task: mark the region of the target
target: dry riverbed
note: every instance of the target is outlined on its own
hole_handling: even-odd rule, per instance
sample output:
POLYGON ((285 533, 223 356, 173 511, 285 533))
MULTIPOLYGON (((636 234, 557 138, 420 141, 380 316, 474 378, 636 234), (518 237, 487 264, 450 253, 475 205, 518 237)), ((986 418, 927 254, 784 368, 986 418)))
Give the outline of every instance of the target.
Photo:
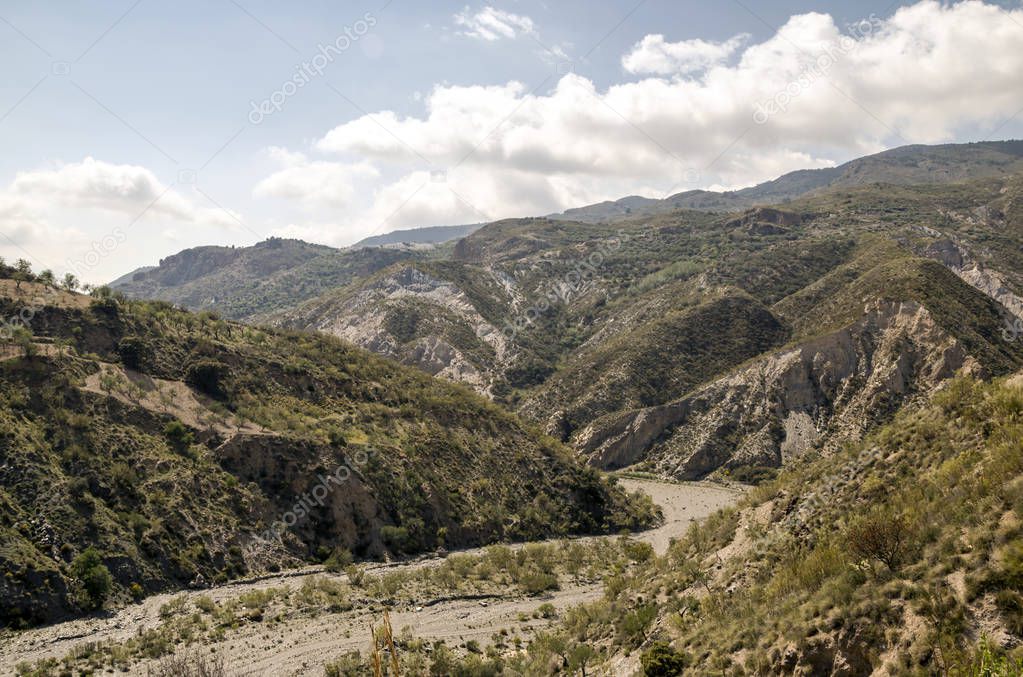
MULTIPOLYGON (((423 640, 445 640, 451 647, 474 641, 484 647, 498 638, 506 643, 527 642, 531 634, 553 622, 549 606, 546 614, 538 613, 539 606, 549 604, 556 611, 599 598, 603 589, 598 577, 584 574, 561 578, 560 589, 530 596, 511 586, 452 594, 423 592, 413 602, 407 599, 393 608, 391 619, 396 632, 404 631, 423 640)), ((167 605, 189 608, 198 604, 226 606, 247 595, 285 590, 296 591, 307 585, 348 584, 345 574, 325 574, 319 566, 257 580, 237 582, 204 590, 153 596, 104 618, 87 618, 0 636, 0 675, 13 675, 18 663, 34 664, 43 659, 87 653, 90 643, 123 643, 148 630, 157 629, 168 622, 167 605)), ((323 664, 352 650, 365 650, 369 643, 369 626, 380 621, 381 604, 355 597, 350 609, 310 615, 282 613, 276 621, 245 622, 227 631, 214 646, 232 675, 323 675, 323 664)), ((665 525, 636 535, 635 539, 650 544, 659 555, 665 551, 671 538, 683 535, 689 524, 737 501, 740 491, 706 483, 672 483, 632 478, 620 480, 625 488, 647 493, 664 511, 665 525)), ((368 565, 363 569, 370 577, 394 574, 413 576, 424 567, 441 567, 444 558, 432 558, 413 562, 368 565)), ((145 674, 152 661, 135 661, 125 669, 130 674, 145 674)), ((576 539, 582 545, 599 539, 576 539)), ((464 554, 482 555, 482 549, 464 554)))

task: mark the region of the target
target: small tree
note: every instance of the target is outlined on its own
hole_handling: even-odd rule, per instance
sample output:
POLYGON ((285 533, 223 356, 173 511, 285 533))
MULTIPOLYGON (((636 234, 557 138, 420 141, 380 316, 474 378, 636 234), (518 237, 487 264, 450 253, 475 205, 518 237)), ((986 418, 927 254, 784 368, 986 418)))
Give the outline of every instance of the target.
POLYGON ((33 358, 36 354, 36 347, 33 341, 33 335, 31 331, 23 325, 19 325, 14 328, 12 332, 12 342, 21 348, 26 358, 33 358))
POLYGON ((89 547, 75 558, 71 565, 71 573, 81 586, 82 596, 82 606, 88 610, 101 608, 109 594, 112 587, 112 578, 108 569, 103 563, 99 554, 93 547, 89 547))
POLYGON ((56 279, 54 274, 52 270, 46 269, 41 272, 38 276, 38 281, 43 284, 50 286, 54 286, 56 283, 56 279))
POLYGON ((64 289, 69 292, 75 292, 79 286, 79 280, 73 273, 67 272, 63 278, 61 284, 64 289))
POLYGON ((348 549, 341 547, 336 547, 324 561, 324 567, 327 571, 338 573, 344 570, 353 563, 353 555, 348 549))
POLYGON ((31 263, 25 259, 18 259, 16 263, 13 275, 16 283, 16 289, 20 291, 22 282, 29 281, 32 279, 32 270, 31 263))
POLYGON ((125 367, 137 371, 144 371, 144 370, 152 355, 152 350, 146 340, 137 336, 128 336, 120 340, 118 347, 118 352, 125 367))
POLYGON ((229 368, 223 363, 210 359, 201 359, 188 367, 186 374, 186 381, 195 388, 215 398, 222 398, 226 396, 226 384, 229 374, 229 368))
POLYGON ((587 677, 586 668, 597 656, 595 651, 589 644, 575 644, 569 652, 568 659, 568 668, 573 674, 576 670, 580 671, 582 677, 587 677))
POLYGON ((850 525, 846 536, 851 552, 861 559, 879 561, 894 571, 901 565, 909 547, 911 539, 911 530, 909 522, 905 517, 888 510, 878 510, 857 519, 850 525))

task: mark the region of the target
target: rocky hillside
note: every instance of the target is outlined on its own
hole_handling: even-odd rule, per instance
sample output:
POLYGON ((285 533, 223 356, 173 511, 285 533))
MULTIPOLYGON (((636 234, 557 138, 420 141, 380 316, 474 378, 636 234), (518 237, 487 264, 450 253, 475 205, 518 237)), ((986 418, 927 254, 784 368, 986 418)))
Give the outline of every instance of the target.
POLYGON ((111 283, 112 288, 132 298, 166 301, 193 310, 211 310, 231 319, 255 321, 267 313, 291 307, 331 289, 348 284, 392 263, 412 257, 412 253, 404 249, 365 248, 340 250, 295 240, 272 238, 251 247, 231 247, 211 246, 188 249, 161 260, 158 266, 139 269, 111 283))
POLYGON ((985 375, 1005 374, 1023 364, 1023 280, 1023 142, 899 148, 832 169, 792 174, 742 193, 744 199, 696 209, 652 209, 649 201, 628 199, 629 211, 586 222, 561 217, 514 219, 492 223, 443 248, 385 263, 348 284, 259 318, 275 326, 326 332, 445 379, 457 381, 514 410, 605 468, 638 464, 661 473, 691 479, 725 471, 755 477, 808 449, 856 438, 963 368, 985 375), (766 200, 784 200, 784 205, 745 207, 766 200))
POLYGON ((852 440, 964 368, 979 374, 1004 374, 1023 365, 1023 341, 1007 340, 1023 306, 1019 234, 1020 176, 944 186, 869 186, 831 190, 776 208, 759 208, 731 216, 685 211, 606 224, 580 224, 544 218, 493 223, 456 244, 451 260, 399 264, 366 281, 278 315, 283 325, 324 330, 444 377, 462 381, 521 412, 604 467, 635 465, 682 478, 695 478, 723 470, 755 477, 810 448, 852 440))
MULTIPOLYGON (((591 674, 650 675, 1019 675, 1023 669, 1023 482, 1023 374, 986 383, 969 378, 951 380, 925 401, 902 409, 893 422, 834 453, 811 456, 750 492, 738 507, 723 510, 672 544, 664 556, 650 559, 608 581, 602 597, 560 614, 559 629, 537 635, 524 652, 489 653, 486 667, 494 673, 551 674, 550 664, 587 666, 591 674)), ((478 665, 480 660, 470 654, 460 665, 478 665)), ((414 648, 405 655, 411 665, 414 648)))
POLYGON ((532 431, 512 415, 462 387, 438 381, 329 337, 258 329, 225 321, 209 313, 194 315, 162 302, 128 301, 101 288, 90 297, 57 290, 19 274, 0 266, 0 309, 4 318, 27 318, 9 334, 0 363, 0 621, 13 626, 48 621, 95 606, 98 591, 115 604, 150 593, 329 559, 378 558, 498 541, 637 528, 655 518, 648 503, 639 502, 580 463, 569 449, 532 431))

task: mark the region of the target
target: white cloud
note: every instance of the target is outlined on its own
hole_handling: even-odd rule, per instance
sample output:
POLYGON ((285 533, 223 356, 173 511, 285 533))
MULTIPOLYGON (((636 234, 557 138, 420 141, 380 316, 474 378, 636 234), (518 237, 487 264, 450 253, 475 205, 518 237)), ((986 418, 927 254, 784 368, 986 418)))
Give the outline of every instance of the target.
POLYGON ((124 214, 133 217, 164 217, 187 223, 234 228, 237 216, 219 209, 198 207, 178 192, 162 184, 151 171, 141 166, 107 163, 87 156, 82 162, 62 165, 55 169, 18 172, 9 189, 10 194, 30 200, 63 207, 97 209, 124 214))
MULTIPOLYGON (((657 196, 695 187, 736 188, 767 180, 794 169, 831 166, 838 161, 905 143, 932 143, 955 139, 956 133, 1005 120, 1023 106, 1023 12, 972 1, 950 4, 927 0, 899 10, 891 18, 841 28, 825 13, 794 15, 773 36, 753 45, 742 35, 722 43, 690 41, 672 43, 659 36, 647 36, 625 58, 626 67, 648 76, 602 89, 581 75, 567 74, 550 91, 532 92, 520 82, 492 85, 438 85, 424 97, 425 114, 406 117, 385 109, 332 128, 315 144, 316 150, 382 169, 374 190, 364 193, 367 201, 345 226, 351 235, 371 231, 537 214, 630 194, 657 196), (424 164, 447 172, 446 181, 433 181, 424 164), (757 118, 766 105, 775 109, 770 116, 757 118)), ((311 177, 301 199, 318 192, 319 181, 311 177)))
POLYGON ((37 206, 24 198, 15 195, 0 193, 0 245, 12 245, 18 247, 30 246, 41 241, 54 234, 56 230, 46 219, 37 206))
POLYGON ((256 197, 273 197, 297 200, 309 205, 347 206, 355 194, 357 182, 378 177, 379 171, 368 163, 345 164, 323 161, 309 161, 303 154, 276 147, 269 149, 269 154, 286 166, 259 182, 252 191, 256 197))
POLYGON ((0 189, 0 254, 8 258, 21 257, 30 259, 37 269, 51 268, 60 273, 68 271, 91 283, 102 283, 124 273, 124 257, 134 257, 135 261, 150 261, 165 253, 162 247, 154 251, 153 244, 158 240, 179 238, 194 246, 218 239, 210 229, 241 231, 236 212, 198 205, 200 197, 190 198, 160 181, 152 171, 142 166, 107 163, 87 156, 83 161, 17 173, 9 185, 0 189))
POLYGON ((467 5, 462 11, 453 16, 454 24, 461 27, 460 34, 485 41, 495 41, 503 39, 513 39, 521 35, 535 33, 534 22, 528 16, 520 15, 487 6, 474 13, 467 5))
POLYGON ((695 39, 672 43, 666 41, 662 34, 648 35, 633 48, 622 60, 623 66, 629 73, 666 75, 695 73, 723 63, 749 38, 748 34, 737 35, 724 42, 710 42, 699 39, 695 39))

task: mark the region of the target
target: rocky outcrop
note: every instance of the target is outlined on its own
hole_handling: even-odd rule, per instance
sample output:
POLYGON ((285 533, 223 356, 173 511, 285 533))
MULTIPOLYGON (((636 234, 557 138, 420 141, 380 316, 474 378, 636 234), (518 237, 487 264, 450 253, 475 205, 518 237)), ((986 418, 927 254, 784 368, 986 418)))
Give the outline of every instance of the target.
POLYGON ((513 358, 511 345, 501 330, 483 317, 466 294, 454 283, 438 278, 410 264, 396 269, 341 298, 301 309, 288 315, 282 324, 321 331, 347 340, 371 351, 419 368, 432 375, 466 384, 482 394, 488 394, 500 365, 506 364, 513 358), (430 325, 427 332, 418 327, 408 336, 396 335, 394 324, 407 320, 430 325))
POLYGON ((700 478, 720 468, 747 466, 778 466, 814 447, 831 445, 859 436, 871 425, 892 414, 908 396, 929 391, 963 368, 979 368, 958 342, 935 323, 927 309, 914 302, 876 302, 867 307, 862 318, 846 328, 765 357, 678 400, 661 406, 613 414, 591 424, 577 437, 577 446, 595 466, 622 467, 646 460, 664 474, 686 479, 700 478))
POLYGON ((773 235, 787 232, 788 228, 797 226, 802 223, 802 217, 798 214, 777 209, 760 207, 748 211, 727 223, 726 227, 732 228, 759 235, 773 235))
POLYGON ((921 252, 922 255, 940 262, 947 267, 965 282, 1002 305, 1015 319, 1023 320, 1023 299, 1011 290, 1000 273, 983 265, 973 257, 964 245, 956 239, 942 236, 940 232, 927 228, 928 234, 940 236, 943 238, 932 243, 921 252))

